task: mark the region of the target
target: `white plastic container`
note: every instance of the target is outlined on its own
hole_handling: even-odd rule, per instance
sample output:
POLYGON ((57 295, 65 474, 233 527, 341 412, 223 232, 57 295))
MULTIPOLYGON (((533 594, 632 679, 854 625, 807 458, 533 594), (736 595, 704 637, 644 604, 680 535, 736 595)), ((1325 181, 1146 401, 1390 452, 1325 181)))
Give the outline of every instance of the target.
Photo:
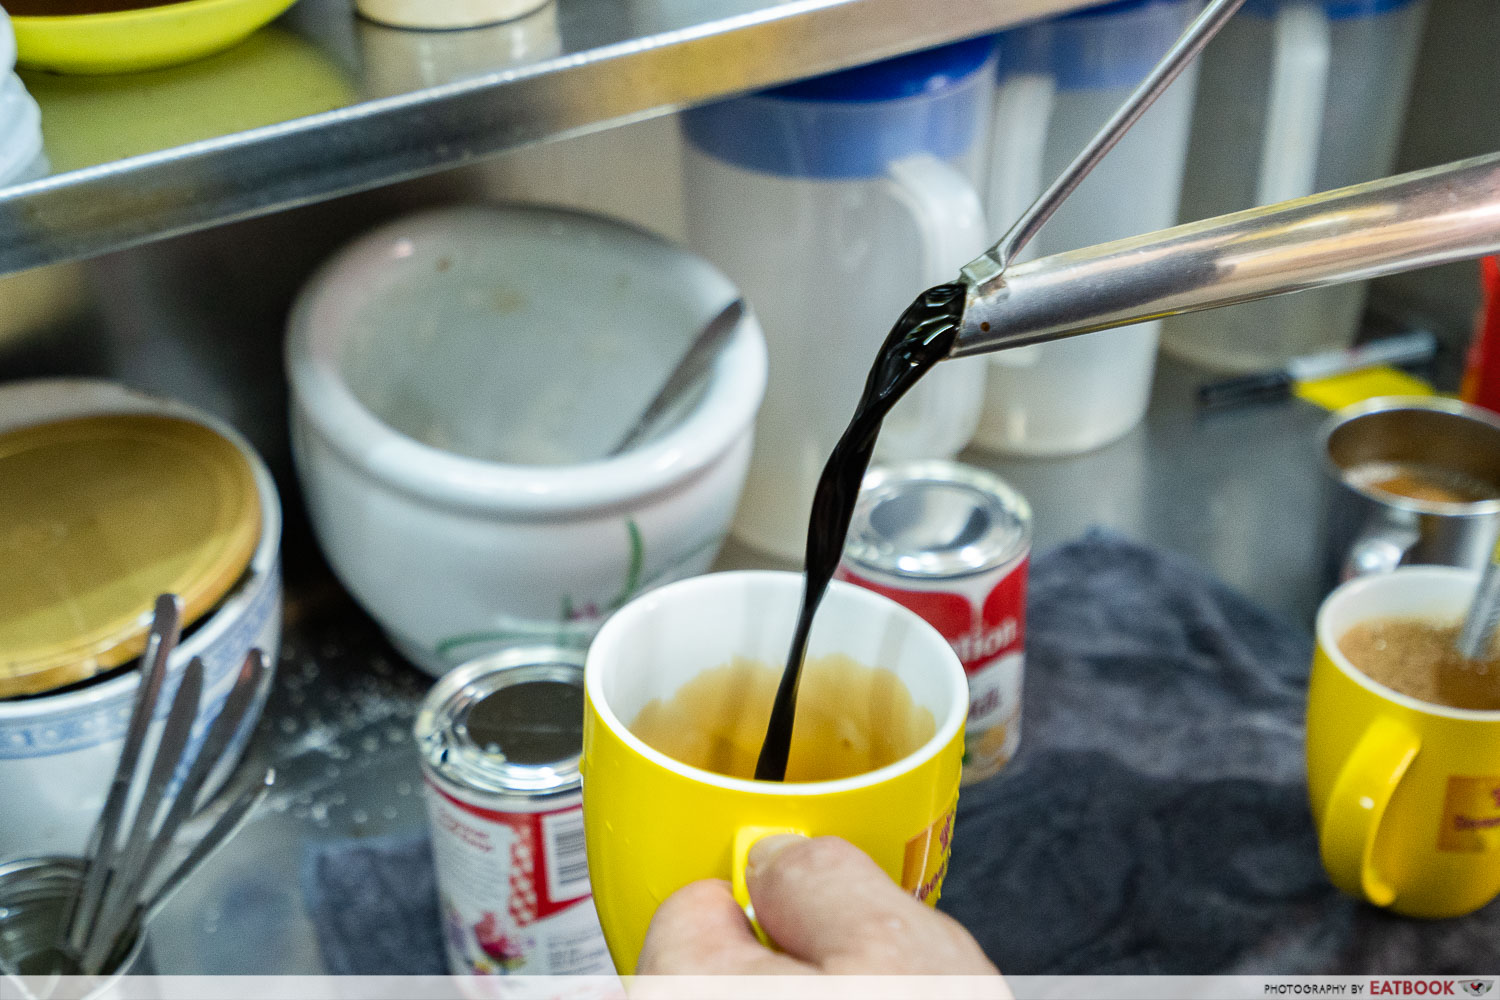
POLYGON ((0 184, 38 179, 47 173, 48 167, 43 151, 39 106, 27 91, 20 78, 13 72, 16 59, 16 45, 13 31, 8 15, 0 8, 0 184))
POLYGON ((356 7, 362 15, 373 21, 394 27, 431 30, 464 29, 493 24, 525 16, 553 0, 356 0, 356 7))
MULTIPOLYGON (((1126 0, 1002 34, 987 205, 995 233, 1003 232, 1070 161, 1117 108, 1202 7, 1199 0, 1126 0)), ((1117 439, 1141 421, 1149 401, 1160 323, 1154 322, 989 355, 985 406, 974 444, 998 453, 1045 456, 1083 452, 1117 439)), ((1168 227, 1175 223, 1191 114, 1195 70, 1190 66, 1068 199, 1027 248, 1026 257, 1051 254, 1168 227)))
MULTIPOLYGON (((851 416, 870 366, 893 321, 923 288, 955 278, 959 268, 989 245, 983 209, 975 186, 992 88, 992 42, 978 39, 686 112, 683 116, 686 222, 690 244, 723 269, 744 292, 763 322, 769 350, 770 379, 745 494, 732 529, 738 538, 758 549, 788 559, 801 559, 811 501, 821 468, 851 416)), ((982 396, 983 362, 951 362, 931 371, 887 419, 876 453, 886 459, 953 456, 968 443, 977 420, 982 396)))
MULTIPOLYGON (((1426 0, 1250 0, 1204 52, 1180 216, 1186 222, 1375 179, 1392 169, 1421 35, 1426 0)), ((1346 284, 1167 319, 1163 333, 1163 347, 1173 354, 1213 368, 1240 372, 1276 368, 1296 356, 1350 346, 1357 331, 1367 291, 1365 284, 1346 284)))

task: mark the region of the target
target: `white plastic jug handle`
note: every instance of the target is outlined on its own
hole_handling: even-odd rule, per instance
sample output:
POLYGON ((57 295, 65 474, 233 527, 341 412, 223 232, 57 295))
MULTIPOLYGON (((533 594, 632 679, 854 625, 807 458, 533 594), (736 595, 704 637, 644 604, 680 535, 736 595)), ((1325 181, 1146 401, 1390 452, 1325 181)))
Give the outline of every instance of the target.
POLYGON ((1046 140, 1055 104, 1056 84, 1053 75, 1036 73, 1015 73, 1007 76, 996 92, 991 135, 992 155, 988 182, 991 230, 1001 233, 1011 226, 1043 191, 1043 162, 1046 140))
POLYGON ((1331 26, 1321 3, 1299 2, 1282 5, 1275 19, 1272 70, 1256 193, 1257 206, 1305 196, 1314 192, 1331 57, 1331 26))
MULTIPOLYGON (((996 91, 991 134, 992 155, 988 182, 990 226, 995 233, 1005 232, 1039 196, 1047 179, 1043 175, 1045 147, 1056 99, 1056 80, 1050 73, 1011 73, 996 91)), ((1034 366, 1043 354, 1040 345, 996 352, 988 356, 990 364, 1008 368, 1025 368, 1034 366)), ((1034 242, 1018 255, 1018 261, 1034 255, 1037 246, 1034 242)))
MULTIPOLYGON (((988 247, 988 226, 979 195, 966 176, 949 164, 927 153, 891 162, 887 172, 888 189, 896 202, 906 208, 915 223, 919 238, 920 262, 919 277, 924 287, 956 279, 960 268, 988 247)), ((926 375, 894 411, 877 445, 877 456, 886 459, 946 457, 957 453, 971 440, 977 425, 983 400, 984 366, 945 361, 926 375)))

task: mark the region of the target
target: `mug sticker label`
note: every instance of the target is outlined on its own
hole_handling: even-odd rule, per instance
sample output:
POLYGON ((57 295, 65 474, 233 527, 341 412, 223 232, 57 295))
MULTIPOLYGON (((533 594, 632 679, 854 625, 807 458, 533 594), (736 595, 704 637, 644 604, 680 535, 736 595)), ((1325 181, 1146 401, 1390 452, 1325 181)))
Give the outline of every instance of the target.
POLYGON ((1441 826, 1438 839, 1438 850, 1471 853, 1500 851, 1500 776, 1451 776, 1448 780, 1441 826))
POLYGON ((921 902, 936 903, 948 866, 956 801, 926 828, 906 843, 901 886, 921 902))

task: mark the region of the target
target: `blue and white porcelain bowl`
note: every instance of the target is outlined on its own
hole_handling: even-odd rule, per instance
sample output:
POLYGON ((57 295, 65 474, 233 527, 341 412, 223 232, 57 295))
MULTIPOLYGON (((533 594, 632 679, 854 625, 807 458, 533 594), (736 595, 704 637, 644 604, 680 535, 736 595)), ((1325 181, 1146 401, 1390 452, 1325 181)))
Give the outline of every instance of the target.
MULTIPOLYGON (((192 420, 213 429, 237 446, 252 467, 262 509, 262 533, 246 573, 214 611, 191 630, 169 660, 169 675, 149 740, 156 740, 182 670, 194 655, 205 665, 204 693, 191 747, 202 739, 227 696, 244 657, 253 647, 263 650, 270 668, 243 725, 207 785, 217 790, 243 754, 270 687, 280 640, 281 592, 279 557, 281 510, 275 484, 257 454, 237 433, 220 421, 185 405, 136 393, 112 383, 87 380, 48 379, 0 386, 0 432, 59 419, 122 413, 157 413, 192 420)), ((117 761, 140 677, 134 670, 49 694, 0 701, 0 861, 43 854, 80 855, 101 808, 117 761)))

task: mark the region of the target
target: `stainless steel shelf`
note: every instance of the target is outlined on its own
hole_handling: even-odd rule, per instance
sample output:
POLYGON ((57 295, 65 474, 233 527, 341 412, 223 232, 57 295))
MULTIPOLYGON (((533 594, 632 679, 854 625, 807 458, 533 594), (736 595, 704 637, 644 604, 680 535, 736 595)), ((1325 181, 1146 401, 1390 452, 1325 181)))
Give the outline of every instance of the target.
POLYGON ((418 176, 526 144, 592 131, 737 93, 1004 28, 1025 20, 1086 5, 1089 0, 745 0, 560 0, 519 21, 466 31, 418 32, 383 28, 355 17, 349 0, 303 0, 289 14, 233 50, 187 66, 143 74, 88 78, 26 73, 23 79, 41 104, 50 177, 0 188, 0 274, 99 253, 418 176))

